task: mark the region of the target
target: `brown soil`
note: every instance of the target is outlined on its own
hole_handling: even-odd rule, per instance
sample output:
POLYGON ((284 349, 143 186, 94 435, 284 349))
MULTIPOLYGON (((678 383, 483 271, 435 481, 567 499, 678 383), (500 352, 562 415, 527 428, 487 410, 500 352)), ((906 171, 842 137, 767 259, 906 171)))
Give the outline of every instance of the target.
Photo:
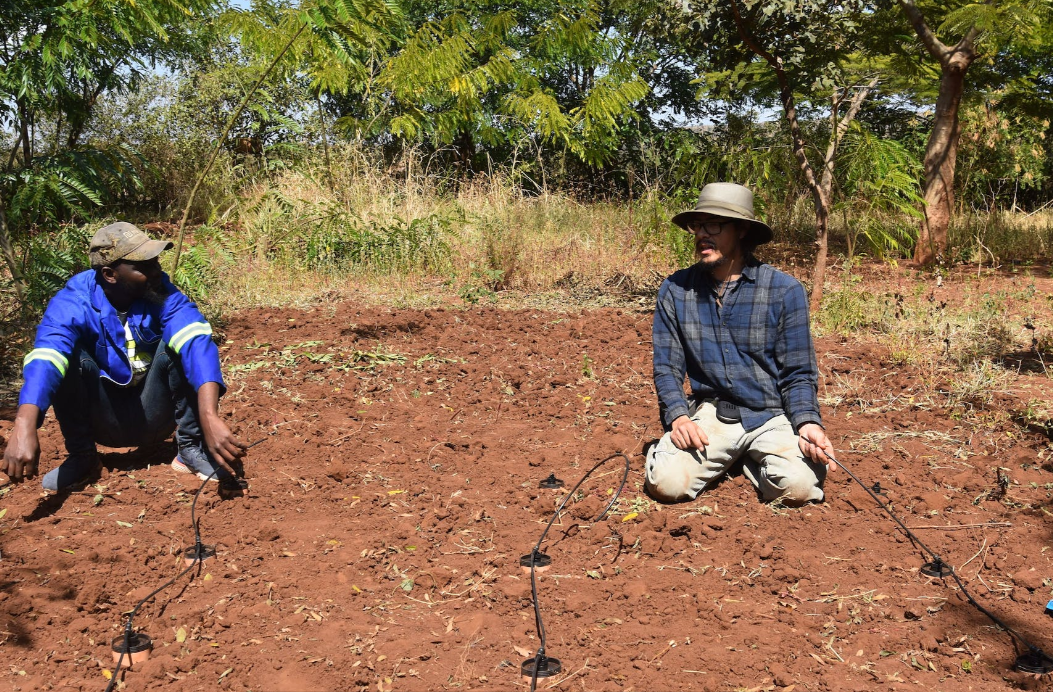
MULTIPOLYGON (((411 690, 524 688, 518 667, 537 647, 529 578, 517 564, 537 539, 561 494, 537 486, 551 472, 571 485, 598 460, 621 450, 632 456, 630 479, 612 516, 591 523, 621 480, 617 459, 589 479, 543 547, 554 563, 538 580, 549 654, 562 659, 559 690, 947 690, 1048 689, 1048 680, 1015 672, 1013 641, 968 603, 954 584, 919 574, 924 557, 844 471, 829 478, 826 503, 797 510, 763 505, 742 475, 734 475, 691 504, 657 507, 642 494, 642 445, 661 434, 650 376, 650 310, 606 309, 566 314, 526 310, 469 309, 397 310, 343 304, 299 310, 238 313, 225 328, 224 351, 230 387, 223 409, 246 442, 265 438, 247 457, 248 496, 224 501, 208 488, 197 505, 203 537, 219 554, 142 608, 135 625, 155 641, 151 660, 123 678, 127 690, 411 690)), ((905 523, 958 571, 977 601, 1048 652, 1053 646, 1045 604, 1050 595, 1051 472, 1046 435, 1021 429, 1011 418, 1030 398, 1049 396, 1049 379, 1025 370, 993 406, 972 413, 943 409, 924 373, 888 362, 882 348, 828 337, 818 341, 827 426, 842 457, 867 485, 878 482, 905 523)), ((191 543, 190 502, 198 485, 170 471, 171 448, 106 454, 98 483, 70 496, 43 496, 36 481, 9 489, 3 498, 0 625, 5 680, 14 690, 104 689, 113 664, 108 645, 137 601, 182 569, 181 552, 191 543)), ((43 471, 60 461, 61 439, 50 417, 43 430, 43 471)))

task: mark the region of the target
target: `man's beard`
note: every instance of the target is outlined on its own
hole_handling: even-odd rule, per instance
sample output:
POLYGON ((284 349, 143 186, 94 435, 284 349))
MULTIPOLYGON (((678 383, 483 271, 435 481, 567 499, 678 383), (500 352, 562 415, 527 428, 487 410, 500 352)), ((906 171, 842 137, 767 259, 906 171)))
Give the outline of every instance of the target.
POLYGON ((707 272, 711 272, 716 269, 729 263, 729 259, 725 256, 721 256, 720 258, 708 261, 699 261, 698 263, 701 269, 707 272))
POLYGON ((704 271, 711 272, 717 268, 725 265, 729 262, 729 258, 722 253, 719 258, 713 260, 705 261, 701 260, 701 254, 704 249, 716 249, 715 246, 708 244, 696 244, 695 251, 695 257, 699 265, 704 271))
POLYGON ((147 302, 156 305, 163 305, 167 297, 159 288, 149 288, 146 292, 143 297, 147 302))

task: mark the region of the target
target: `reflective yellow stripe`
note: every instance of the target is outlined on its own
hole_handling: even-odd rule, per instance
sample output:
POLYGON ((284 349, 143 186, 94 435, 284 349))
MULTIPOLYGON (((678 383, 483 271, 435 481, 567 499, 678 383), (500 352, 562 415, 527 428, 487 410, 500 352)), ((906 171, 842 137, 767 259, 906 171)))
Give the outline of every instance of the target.
POLYGON ((34 360, 43 360, 51 363, 56 366, 62 376, 65 376, 68 365, 68 359, 57 350, 46 348, 38 348, 32 350, 25 358, 23 362, 24 367, 34 360))
POLYGON ((211 326, 207 323, 194 323, 185 327, 176 333, 172 338, 169 344, 172 349, 178 354, 183 346, 192 338, 203 335, 209 336, 213 333, 211 326))

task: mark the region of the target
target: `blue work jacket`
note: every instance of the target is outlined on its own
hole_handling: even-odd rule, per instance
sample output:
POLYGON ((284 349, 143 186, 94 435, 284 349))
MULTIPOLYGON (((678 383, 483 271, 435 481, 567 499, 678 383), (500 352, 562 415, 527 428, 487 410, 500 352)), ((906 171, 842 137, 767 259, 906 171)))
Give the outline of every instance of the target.
MULTIPOLYGON (((127 350, 124 325, 103 291, 97 270, 89 269, 74 276, 50 301, 37 331, 34 348, 24 359, 24 383, 20 395, 19 404, 34 404, 44 411, 51 405, 51 400, 67 371, 72 354, 78 347, 93 357, 99 366, 101 375, 123 387, 132 382, 133 373, 127 350)), ((128 309, 127 320, 136 344, 141 348, 156 345, 162 339, 179 358, 189 381, 195 390, 207 382, 218 382, 222 394, 225 389, 221 374, 218 348, 211 338, 212 328, 194 304, 163 275, 160 293, 166 296, 161 305, 141 298, 128 309)))

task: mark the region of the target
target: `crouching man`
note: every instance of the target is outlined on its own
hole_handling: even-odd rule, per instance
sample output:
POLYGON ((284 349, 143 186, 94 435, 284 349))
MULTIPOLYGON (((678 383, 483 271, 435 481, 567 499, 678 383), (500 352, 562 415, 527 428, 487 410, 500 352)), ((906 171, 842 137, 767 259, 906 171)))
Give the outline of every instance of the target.
POLYGON ((96 443, 111 447, 137 447, 163 441, 175 430, 178 454, 171 464, 175 472, 194 473, 201 479, 234 474, 229 464, 245 455, 245 449, 218 414, 218 400, 225 390, 217 348, 211 338, 212 329, 195 305, 169 281, 159 264, 158 255, 173 244, 151 239, 132 224, 121 222, 102 227, 91 240, 89 259, 92 268, 76 275, 50 300, 36 335, 35 347, 24 359, 24 380, 16 416, 0 469, 15 482, 35 476, 40 453, 38 431, 49 405, 54 408, 68 454, 65 462, 42 477, 43 488, 54 491, 66 490, 88 477, 97 468, 96 443))
POLYGON ((754 248, 772 240, 772 230, 754 216, 752 191, 734 183, 715 183, 704 186, 696 208, 676 215, 672 221, 693 235, 697 263, 668 277, 660 288, 653 324, 654 377, 665 434, 647 455, 645 488, 652 497, 665 503, 692 500, 741 458, 745 474, 765 501, 781 500, 790 506, 824 499, 822 487, 828 467, 823 452, 835 454, 822 425, 817 398, 817 368, 809 327, 806 293, 798 280, 752 257, 754 248), (691 397, 684 396, 684 375, 690 380, 691 397))

